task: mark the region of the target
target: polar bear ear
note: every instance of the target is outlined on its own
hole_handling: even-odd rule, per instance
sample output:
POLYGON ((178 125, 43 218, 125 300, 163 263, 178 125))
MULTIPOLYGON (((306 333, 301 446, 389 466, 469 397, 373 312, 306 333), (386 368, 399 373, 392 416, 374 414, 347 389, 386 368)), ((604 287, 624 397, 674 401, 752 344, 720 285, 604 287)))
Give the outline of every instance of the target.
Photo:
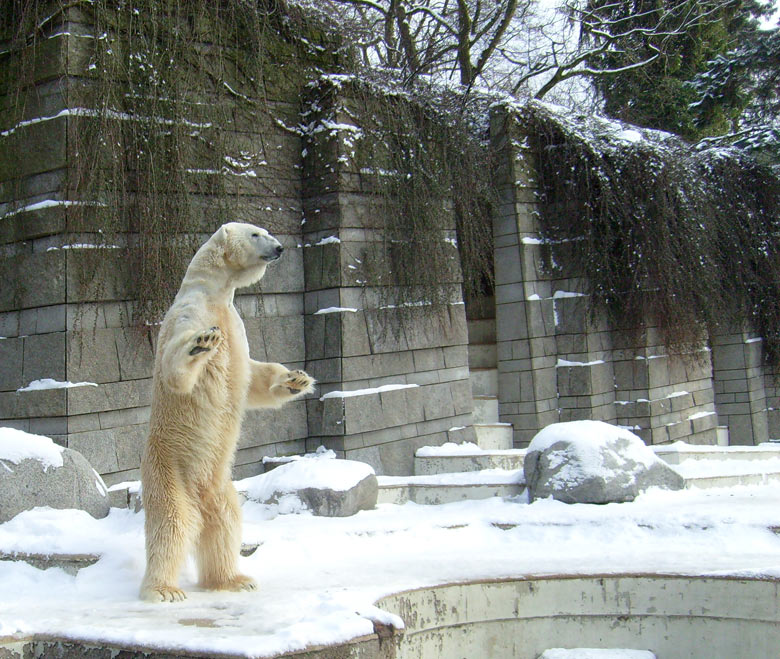
POLYGON ((225 243, 229 237, 231 233, 231 229, 228 224, 223 224, 218 231, 219 236, 225 243))

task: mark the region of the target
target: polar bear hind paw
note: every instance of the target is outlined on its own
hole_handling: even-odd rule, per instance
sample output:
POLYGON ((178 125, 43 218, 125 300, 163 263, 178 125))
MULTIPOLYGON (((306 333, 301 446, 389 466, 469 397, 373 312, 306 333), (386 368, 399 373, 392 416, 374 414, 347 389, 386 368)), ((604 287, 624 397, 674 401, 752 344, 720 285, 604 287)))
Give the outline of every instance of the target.
POLYGON ((216 590, 220 590, 237 592, 244 591, 255 591, 258 587, 255 580, 245 575, 237 575, 230 580, 214 588, 216 590))
POLYGON ((159 585, 160 586, 146 587, 141 591, 141 599, 150 602, 174 602, 186 600, 186 595, 184 591, 175 586, 159 585))
POLYGON ((287 388, 291 394, 308 393, 313 391, 314 379, 302 370, 294 370, 289 372, 287 379, 282 384, 287 388))
POLYGON ((220 328, 215 326, 210 328, 207 330, 196 335, 193 340, 194 345, 192 347, 189 352, 190 357, 201 353, 210 351, 221 343, 223 337, 220 328))

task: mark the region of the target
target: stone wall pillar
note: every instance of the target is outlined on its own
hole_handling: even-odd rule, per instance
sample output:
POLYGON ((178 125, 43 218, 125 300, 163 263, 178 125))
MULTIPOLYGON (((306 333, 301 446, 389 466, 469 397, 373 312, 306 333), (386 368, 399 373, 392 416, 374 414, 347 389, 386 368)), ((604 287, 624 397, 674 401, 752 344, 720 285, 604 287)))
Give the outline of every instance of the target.
POLYGON ((711 337, 713 373, 715 390, 715 402, 721 422, 729 427, 729 443, 736 445, 754 445, 766 441, 770 438, 766 383, 764 374, 762 340, 752 332, 746 330, 715 334, 711 337))
POLYGON ((542 428, 552 422, 585 419, 601 420, 628 427, 649 443, 663 443, 682 439, 696 443, 716 443, 716 423, 709 352, 702 352, 692 359, 667 355, 653 329, 640 332, 629 324, 619 328, 608 327, 604 318, 593 318, 588 311, 587 284, 558 267, 566 261, 571 244, 552 244, 542 238, 535 177, 535 154, 530 148, 513 109, 495 108, 491 120, 491 140, 501 159, 497 177, 503 200, 494 220, 500 420, 514 424, 516 445, 523 446, 542 428))
POLYGON ((383 474, 412 474, 414 450, 422 445, 437 445, 447 441, 475 441, 471 421, 472 402, 468 368, 466 316, 458 286, 451 287, 450 304, 432 314, 425 306, 402 310, 406 317, 398 327, 389 324, 400 310, 383 308, 377 291, 365 286, 361 273, 365 253, 372 243, 382 239, 375 200, 371 191, 371 174, 359 171, 353 160, 355 140, 367 139, 359 125, 359 113, 345 110, 350 101, 348 85, 342 90, 338 84, 325 79, 313 92, 304 169, 304 209, 305 326, 307 369, 318 381, 318 397, 308 401, 309 450, 323 444, 346 457, 368 462, 383 474))
POLYGON ((542 272, 543 250, 539 236, 535 177, 532 157, 528 156, 516 116, 497 107, 491 114, 491 146, 498 153, 496 179, 500 194, 500 202, 493 224, 495 272, 496 335, 499 377, 499 420, 513 424, 515 446, 526 445, 539 429, 558 420, 555 325, 551 283, 542 272))

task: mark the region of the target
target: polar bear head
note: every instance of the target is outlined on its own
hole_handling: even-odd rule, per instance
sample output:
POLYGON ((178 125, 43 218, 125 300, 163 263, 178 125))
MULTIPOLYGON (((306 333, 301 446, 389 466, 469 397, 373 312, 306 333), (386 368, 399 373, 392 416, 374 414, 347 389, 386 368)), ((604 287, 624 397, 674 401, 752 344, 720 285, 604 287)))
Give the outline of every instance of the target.
POLYGON ((251 285, 262 278, 268 264, 280 258, 283 248, 279 241, 269 234, 267 230, 248 223, 231 222, 221 226, 199 250, 191 265, 191 269, 201 272, 205 270, 216 276, 218 270, 226 273, 229 284, 233 289, 251 285))

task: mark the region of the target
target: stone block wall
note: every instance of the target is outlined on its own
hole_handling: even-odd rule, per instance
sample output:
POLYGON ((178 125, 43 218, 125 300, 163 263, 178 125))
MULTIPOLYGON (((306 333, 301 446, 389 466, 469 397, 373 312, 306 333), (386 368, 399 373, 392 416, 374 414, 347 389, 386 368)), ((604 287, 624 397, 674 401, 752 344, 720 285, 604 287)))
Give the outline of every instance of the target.
MULTIPOLYGON (((138 478, 141 453, 147 430, 156 327, 137 327, 129 281, 132 276, 122 249, 94 277, 101 285, 90 289, 77 279, 78 264, 97 236, 70 234, 69 214, 76 203, 67 187, 68 171, 78 156, 67 148, 69 131, 80 130, 85 119, 69 110, 68 95, 87 75, 89 39, 78 35, 92 34, 84 16, 76 7, 64 11, 45 28, 50 32, 37 42, 33 87, 27 90, 24 115, 13 120, 11 110, 0 114, 0 260, 0 358, 0 424, 43 434, 83 453, 109 484, 138 478), (46 378, 82 386, 23 391, 30 382, 46 378)), ((245 321, 251 354, 255 359, 281 361, 293 368, 305 368, 303 299, 304 279, 300 224, 303 213, 301 194, 301 136, 295 129, 300 117, 300 74, 285 77, 285 84, 266 84, 266 98, 256 101, 267 111, 252 123, 239 115, 223 130, 230 131, 232 142, 256 153, 261 164, 252 175, 227 182, 241 215, 234 218, 268 227, 287 248, 283 260, 269 268, 261 285, 238 292, 235 302, 245 321), (287 83, 296 84, 294 94, 287 83)), ((303 452, 308 431, 305 401, 296 401, 281 411, 248 412, 243 429, 235 469, 237 478, 259 472, 262 456, 303 452)), ((217 200, 198 199, 203 242, 217 226, 212 209, 217 200)), ((1 89, 0 109, 12 104, 10 89, 1 89)), ((214 102, 231 102, 228 94, 214 102)), ((10 64, 7 53, 0 66, 10 64)))
MULTIPOLYGON (((366 247, 376 240, 376 207, 362 186, 361 175, 345 161, 344 137, 349 137, 346 116, 337 131, 318 130, 308 102, 301 115, 303 91, 312 76, 296 62, 274 61, 275 78, 266 80, 255 117, 237 114, 221 130, 230 132, 231 143, 257 155, 254 175, 227 180, 238 219, 267 227, 286 247, 283 259, 271 266, 260 285, 239 291, 235 303, 244 320, 252 357, 306 369, 320 381, 315 395, 275 411, 249 411, 245 417, 234 474, 238 479, 262 471, 262 457, 301 453, 324 444, 343 455, 371 463, 380 473, 411 474, 414 450, 421 445, 473 439, 465 314, 457 282, 451 282, 452 304, 431 317, 423 312, 397 334, 386 327, 393 310, 380 309, 378 297, 359 283, 355 268, 366 247), (355 309, 324 313, 331 307, 355 309)), ((83 453, 109 484, 138 479, 140 458, 147 431, 156 327, 137 327, 130 283, 133 274, 122 249, 112 250, 87 288, 77 278, 80 262, 96 235, 71 235, 69 217, 75 202, 66 182, 78 155, 68 149, 69 135, 82 129, 85 118, 69 110, 69 91, 88 75, 90 39, 88 17, 72 6, 49 23, 39 42, 34 81, 22 119, 1 111, 11 103, 8 89, 0 90, 0 155, 0 170, 0 304, 0 424, 46 435, 83 453), (46 378, 79 386, 20 392, 32 381, 46 378)), ((216 227, 214 198, 201 194, 192 200, 204 241, 216 227)), ((232 94, 221 90, 209 103, 231 103, 232 94)), ((210 106, 201 104, 196 112, 209 114, 210 106)), ((10 57, 0 54, 0 67, 10 57)))
POLYGON ((496 109, 491 118, 491 142, 501 157, 497 175, 503 201, 494 219, 497 341, 499 362, 499 405, 501 421, 513 423, 515 446, 525 446, 539 429, 552 422, 585 419, 603 420, 630 428, 650 445, 672 442, 754 444, 780 436, 776 380, 765 370, 760 338, 742 331, 710 337, 694 354, 670 355, 654 327, 639 331, 627 320, 624 327, 608 327, 603 319, 590 317, 582 281, 563 277, 557 263, 564 261, 568 244, 552 244, 542 239, 535 180, 535 160, 513 111, 496 109))

